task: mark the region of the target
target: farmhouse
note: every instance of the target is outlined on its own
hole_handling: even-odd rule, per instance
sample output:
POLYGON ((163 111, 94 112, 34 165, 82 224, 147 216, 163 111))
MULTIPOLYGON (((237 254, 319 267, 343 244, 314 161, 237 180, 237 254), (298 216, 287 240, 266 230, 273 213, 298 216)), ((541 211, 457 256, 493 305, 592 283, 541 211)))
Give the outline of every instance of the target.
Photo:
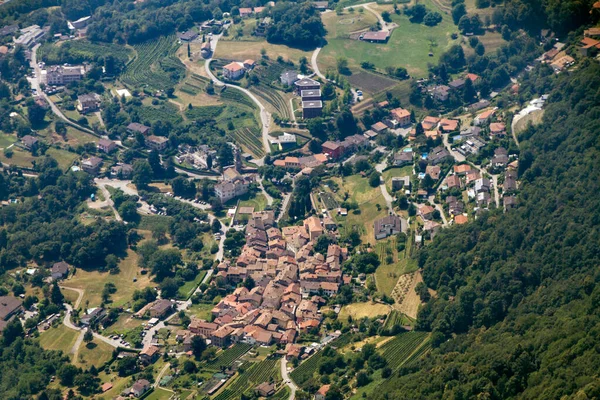
POLYGON ((289 71, 284 71, 280 76, 280 80, 283 85, 292 86, 298 79, 298 74, 297 72, 292 70, 287 70, 289 71))
POLYGON ((93 93, 89 94, 78 95, 78 103, 77 108, 80 112, 84 114, 89 112, 93 112, 99 110, 100 106, 100 95, 93 93))
POLYGON ((391 214, 385 217, 374 222, 374 234, 376 241, 399 233, 406 229, 406 226, 403 230, 403 220, 399 216, 391 214))
POLYGON ((189 30, 184 33, 180 35, 179 34, 179 39, 184 42, 190 42, 196 39, 199 35, 195 30, 189 30))
POLYGON ((390 36, 390 32, 388 31, 379 31, 375 32, 373 31, 369 31, 360 35, 359 39, 365 41, 372 43, 386 43, 388 40, 390 36))
POLYGON ((315 118, 321 116, 323 107, 323 102, 319 100, 317 101, 302 101, 302 114, 304 119, 315 118))
POLYGON ((32 151, 36 149, 38 144, 38 139, 35 137, 30 135, 26 135, 21 138, 21 142, 24 148, 28 150, 32 151))
POLYGON ((244 66, 237 62, 231 62, 223 67, 223 75, 225 79, 234 80, 236 80, 240 78, 244 75, 245 71, 244 66))
POLYGON ((130 133, 140 133, 145 136, 149 134, 151 128, 142 124, 135 122, 131 123, 127 126, 127 131, 130 133))

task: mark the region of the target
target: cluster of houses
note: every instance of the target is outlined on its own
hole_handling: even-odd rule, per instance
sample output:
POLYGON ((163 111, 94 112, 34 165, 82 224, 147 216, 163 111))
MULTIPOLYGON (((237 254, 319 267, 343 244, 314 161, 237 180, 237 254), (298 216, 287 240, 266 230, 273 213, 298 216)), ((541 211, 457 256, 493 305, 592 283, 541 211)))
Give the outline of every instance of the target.
POLYGON ((280 83, 286 87, 293 87, 297 95, 301 97, 302 111, 302 118, 307 119, 318 117, 322 115, 323 106, 320 82, 310 78, 302 76, 293 70, 286 70, 280 76, 280 83))
POLYGON ((288 156, 283 159, 274 160, 273 165, 275 166, 282 167, 288 169, 300 169, 305 172, 308 176, 313 169, 328 162, 328 157, 325 153, 314 154, 314 155, 300 157, 288 156))
POLYGON ((85 66, 81 65, 72 66, 64 65, 66 66, 57 65, 50 66, 41 70, 41 82, 50 86, 62 86, 74 82, 80 81, 84 76, 86 72, 85 66))
POLYGON ((255 284, 253 288, 239 287, 231 294, 223 298, 212 310, 213 322, 193 319, 188 328, 192 334, 200 335, 216 346, 226 347, 232 343, 243 342, 251 344, 268 345, 275 343, 291 345, 300 333, 319 328, 322 318, 319 308, 326 303, 325 298, 336 294, 343 283, 348 280, 343 277, 341 266, 348 256, 347 249, 334 244, 328 245, 327 254, 315 253, 314 248, 315 241, 329 229, 335 229, 335 223, 324 221, 315 216, 306 219, 302 226, 292 226, 279 229, 274 226, 274 215, 272 211, 254 212, 246 227, 247 240, 239 257, 233 262, 225 261, 218 265, 217 276, 235 285, 251 277, 255 284))
MULTIPOLYGON (((410 126, 412 122, 411 119, 411 112, 403 108, 396 108, 391 110, 387 116, 380 121, 373 124, 370 127, 363 135, 369 139, 373 139, 378 135, 386 132, 390 130, 395 130, 401 128, 406 128, 410 126)), ((379 103, 379 107, 386 107, 387 102, 379 103)))
POLYGON ((327 141, 322 144, 322 152, 328 156, 331 160, 337 160, 345 156, 362 148, 368 147, 370 145, 368 139, 363 135, 356 134, 347 137, 342 141, 327 141))
MULTIPOLYGON (((176 162, 179 164, 187 164, 197 169, 209 170, 209 159, 215 160, 216 156, 216 151, 211 149, 206 145, 192 146, 185 144, 181 144, 178 149, 179 151, 175 158, 176 162)), ((212 168, 213 161, 210 162, 212 168)))

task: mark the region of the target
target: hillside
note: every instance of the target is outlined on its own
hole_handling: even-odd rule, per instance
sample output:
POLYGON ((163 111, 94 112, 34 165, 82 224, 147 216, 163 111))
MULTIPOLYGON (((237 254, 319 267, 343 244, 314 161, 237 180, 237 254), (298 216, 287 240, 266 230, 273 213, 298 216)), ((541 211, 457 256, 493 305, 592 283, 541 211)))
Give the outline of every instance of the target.
POLYGON ((519 174, 523 182, 519 208, 501 217, 499 212, 483 215, 472 224, 443 231, 419 256, 426 283, 438 292, 438 298, 429 302, 419 313, 419 328, 432 330, 436 349, 420 363, 410 369, 405 368, 386 382, 384 390, 377 391, 371 398, 437 398, 465 399, 470 398, 567 398, 590 399, 600 397, 599 372, 600 289, 598 285, 600 202, 598 194, 600 173, 600 100, 597 90, 600 85, 600 66, 590 62, 576 72, 556 79, 542 124, 525 132, 522 138, 519 174))

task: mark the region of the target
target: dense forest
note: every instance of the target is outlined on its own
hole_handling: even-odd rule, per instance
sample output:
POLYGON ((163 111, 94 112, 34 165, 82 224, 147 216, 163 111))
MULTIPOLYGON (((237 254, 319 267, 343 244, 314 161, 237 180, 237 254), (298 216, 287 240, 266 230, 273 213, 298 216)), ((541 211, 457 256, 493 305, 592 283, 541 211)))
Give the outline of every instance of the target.
POLYGON ((273 23, 269 28, 267 32, 267 41, 275 43, 282 43, 294 47, 308 48, 318 46, 324 39, 326 32, 320 16, 320 12, 314 8, 310 2, 299 3, 281 2, 272 9, 273 23))
MULTIPOLYGON (((598 195, 600 175, 600 67, 591 61, 571 75, 561 75, 558 79, 546 76, 545 85, 554 85, 542 125, 525 131, 521 148, 519 172, 522 185, 518 209, 504 215, 499 211, 482 216, 472 224, 444 231, 435 238, 434 243, 420 251, 419 260, 426 283, 438 293, 419 313, 418 328, 432 330, 436 349, 418 366, 401 370, 374 398, 490 398, 558 398, 577 395, 579 399, 598 398, 600 390, 597 374, 599 370, 600 304, 600 274, 597 267, 600 261, 600 199, 598 195)), ((538 75, 528 77, 535 82, 538 75)))

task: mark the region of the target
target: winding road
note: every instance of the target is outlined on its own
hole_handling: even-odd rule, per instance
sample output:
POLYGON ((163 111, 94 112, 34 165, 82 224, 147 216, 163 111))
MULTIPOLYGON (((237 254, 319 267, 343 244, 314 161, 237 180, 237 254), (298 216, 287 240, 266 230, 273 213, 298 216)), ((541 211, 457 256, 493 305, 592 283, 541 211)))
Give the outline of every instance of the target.
POLYGON ((286 385, 290 388, 290 395, 288 399, 290 400, 294 400, 295 398, 296 392, 298 389, 297 385, 294 382, 288 375, 287 368, 287 361, 285 357, 282 357, 281 362, 281 376, 286 385))

